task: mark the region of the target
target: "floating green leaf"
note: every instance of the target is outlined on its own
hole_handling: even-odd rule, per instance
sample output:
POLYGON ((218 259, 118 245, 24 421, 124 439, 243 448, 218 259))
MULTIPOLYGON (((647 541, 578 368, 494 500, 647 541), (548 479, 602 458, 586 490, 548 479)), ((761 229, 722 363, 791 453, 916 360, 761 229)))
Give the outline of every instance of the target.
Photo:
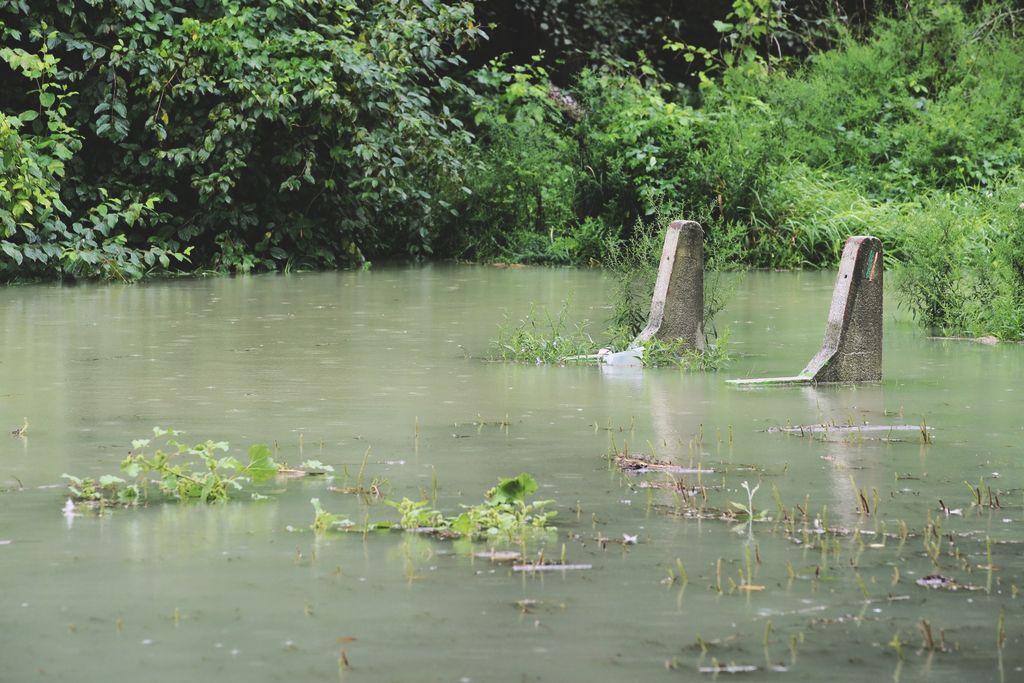
POLYGON ((521 502, 525 500, 526 496, 534 492, 539 488, 535 479, 527 473, 522 473, 516 477, 501 480, 497 486, 489 491, 487 495, 488 501, 494 504, 521 502))
POLYGON ((275 476, 279 470, 279 466, 274 462, 270 448, 264 444, 255 444, 249 448, 249 455, 250 461, 245 470, 252 478, 255 482, 265 481, 275 476))

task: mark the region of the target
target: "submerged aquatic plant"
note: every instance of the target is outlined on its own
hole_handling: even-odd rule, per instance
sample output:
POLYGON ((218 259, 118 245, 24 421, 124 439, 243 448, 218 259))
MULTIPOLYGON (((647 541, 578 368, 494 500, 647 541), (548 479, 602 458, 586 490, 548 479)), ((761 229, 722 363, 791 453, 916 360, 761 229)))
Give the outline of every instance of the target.
POLYGON ((509 539, 521 538, 524 534, 531 530, 548 528, 549 521, 557 515, 557 511, 544 511, 543 508, 553 503, 552 499, 526 503, 526 497, 538 490, 538 484, 532 476, 526 473, 522 473, 516 477, 501 480, 498 485, 487 491, 484 503, 469 507, 451 522, 451 529, 461 535, 475 538, 504 536, 509 539))
POLYGON ((385 499, 384 504, 397 510, 401 516, 397 526, 407 530, 444 528, 447 524, 442 512, 428 507, 429 500, 414 501, 403 497, 402 501, 398 502, 385 499))
POLYGON ((248 452, 248 462, 244 464, 235 457, 221 454, 229 450, 228 442, 208 440, 194 445, 180 442, 174 438, 183 432, 153 427, 154 438, 168 437, 163 446, 149 452, 152 439, 137 439, 132 442, 132 450, 121 464, 121 470, 127 479, 107 474, 97 480, 64 474, 69 481, 69 491, 75 500, 99 505, 116 504, 132 504, 150 499, 150 490, 155 488, 163 497, 214 502, 227 500, 232 492, 242 490, 244 482, 264 482, 276 475, 281 467, 272 459, 270 448, 263 444, 252 445, 248 452))
POLYGON ((339 528, 343 529, 353 526, 352 521, 339 515, 325 511, 322 506, 318 498, 312 498, 310 501, 314 509, 314 520, 311 527, 316 533, 321 533, 331 529, 339 528))
MULTIPOLYGON (((532 530, 551 529, 549 522, 558 512, 543 510, 554 501, 549 500, 526 502, 526 498, 538 489, 537 481, 526 472, 515 477, 503 479, 485 494, 485 502, 471 506, 464 506, 463 512, 456 516, 447 516, 442 512, 431 507, 428 500, 414 501, 404 497, 401 501, 384 500, 385 504, 398 511, 400 518, 397 524, 386 522, 367 522, 360 530, 399 528, 408 531, 435 533, 442 536, 474 539, 503 537, 510 541, 519 541, 532 530)), ((318 499, 312 499, 315 514, 312 528, 318 532, 333 529, 349 530, 355 526, 340 516, 324 511, 318 499)))
POLYGON ((730 501, 730 505, 738 511, 737 513, 739 517, 747 521, 770 521, 767 509, 756 511, 753 505, 753 500, 755 495, 759 489, 760 483, 757 484, 751 489, 747 480, 741 483, 742 488, 747 492, 748 500, 746 504, 734 501, 730 501))
POLYGON ((128 485, 123 478, 112 475, 103 475, 99 479, 87 478, 80 478, 66 473, 61 476, 68 481, 68 490, 72 497, 73 501, 94 503, 113 502, 124 504, 130 504, 138 498, 139 492, 137 485, 128 485))
POLYGON ((310 474, 325 474, 334 472, 333 466, 325 464, 318 460, 308 459, 299 464, 300 469, 309 473, 310 474))

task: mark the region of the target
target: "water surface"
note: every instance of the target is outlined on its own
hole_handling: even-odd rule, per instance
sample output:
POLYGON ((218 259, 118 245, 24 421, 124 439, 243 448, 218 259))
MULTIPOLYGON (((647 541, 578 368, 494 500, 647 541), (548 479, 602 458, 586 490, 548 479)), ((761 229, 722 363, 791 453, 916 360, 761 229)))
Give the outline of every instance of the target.
POLYGON ((556 310, 570 292, 573 317, 604 320, 610 285, 598 271, 434 266, 371 271, 158 282, 136 286, 10 287, 0 293, 2 329, 0 415, 14 428, 29 418, 26 437, 3 436, 0 474, 1 680, 205 680, 530 681, 694 679, 714 666, 758 667, 751 679, 860 681, 869 676, 938 681, 1021 680, 1022 484, 1021 384, 1024 347, 930 341, 888 300, 881 385, 742 389, 724 384, 725 378, 795 374, 820 345, 834 275, 827 273, 746 274, 716 326, 730 329, 734 360, 724 372, 702 376, 667 368, 635 372, 489 362, 488 347, 504 317, 521 318, 534 302, 556 310), (190 439, 228 440, 239 456, 251 443, 267 443, 289 464, 311 457, 335 466, 337 478, 278 481, 260 488, 270 499, 209 506, 173 503, 64 518, 61 474, 115 474, 133 439, 146 436, 155 425, 186 430, 190 439), (532 542, 527 551, 594 565, 590 570, 527 576, 471 555, 488 547, 393 533, 313 535, 311 497, 353 520, 397 518, 380 502, 329 491, 367 459, 366 478, 378 477, 391 499, 428 497, 436 474, 439 507, 453 515, 504 476, 530 471, 559 511, 557 534, 532 542), (608 463, 609 449, 627 449, 703 471, 675 478, 706 487, 706 511, 748 501, 741 482, 760 486, 753 503, 774 519, 749 525, 687 517, 684 497, 642 483, 671 481, 668 474, 627 475, 608 463), (918 433, 795 437, 766 430, 793 424, 922 424, 933 427, 933 444, 923 444, 918 433), (936 572, 977 590, 930 590, 914 582, 936 572), (971 505, 980 480, 998 495, 999 507, 971 505), (782 521, 774 491, 789 515, 807 513, 792 525, 782 521), (667 582, 680 560, 689 582, 667 582), (1000 610, 1004 613, 1005 647, 996 646, 1000 610), (932 628, 932 647, 923 646, 922 619, 932 628), (930 523, 938 552, 924 542, 930 523))

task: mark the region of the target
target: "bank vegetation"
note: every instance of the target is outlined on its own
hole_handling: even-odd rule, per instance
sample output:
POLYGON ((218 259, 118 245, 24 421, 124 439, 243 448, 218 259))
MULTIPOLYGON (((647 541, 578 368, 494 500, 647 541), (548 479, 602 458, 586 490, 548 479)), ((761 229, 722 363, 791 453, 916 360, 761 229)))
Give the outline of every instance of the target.
POLYGON ((682 215, 705 225, 708 255, 726 266, 778 268, 833 267, 846 237, 869 232, 883 239, 902 302, 924 326, 941 334, 993 334, 1010 340, 1024 337, 1024 74, 1023 11, 1009 1, 923 0, 907 3, 828 3, 763 0, 704 1, 683 12, 668 3, 597 3, 582 17, 575 3, 316 0, 70 0, 55 4, 17 0, 0 8, 0 279, 102 278, 129 281, 156 274, 356 267, 370 260, 435 258, 558 264, 610 264, 640 225, 682 215))

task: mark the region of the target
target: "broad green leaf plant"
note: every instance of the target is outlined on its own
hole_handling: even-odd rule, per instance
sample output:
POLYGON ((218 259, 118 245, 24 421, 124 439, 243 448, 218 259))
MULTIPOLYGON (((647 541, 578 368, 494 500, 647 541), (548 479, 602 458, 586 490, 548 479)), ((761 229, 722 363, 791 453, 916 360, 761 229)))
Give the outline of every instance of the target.
MULTIPOLYGON (((134 504, 163 499, 191 500, 207 503, 223 502, 249 485, 273 479, 281 467, 273 460, 269 447, 263 444, 252 445, 248 452, 248 461, 244 463, 228 453, 228 442, 208 440, 194 445, 176 440, 182 432, 155 427, 152 438, 133 440, 131 453, 121 462, 122 477, 106 475, 97 480, 64 474, 73 500, 97 505, 134 504), (156 446, 155 441, 161 439, 164 445, 156 446)), ((249 491, 253 498, 262 497, 255 491, 249 491)))

